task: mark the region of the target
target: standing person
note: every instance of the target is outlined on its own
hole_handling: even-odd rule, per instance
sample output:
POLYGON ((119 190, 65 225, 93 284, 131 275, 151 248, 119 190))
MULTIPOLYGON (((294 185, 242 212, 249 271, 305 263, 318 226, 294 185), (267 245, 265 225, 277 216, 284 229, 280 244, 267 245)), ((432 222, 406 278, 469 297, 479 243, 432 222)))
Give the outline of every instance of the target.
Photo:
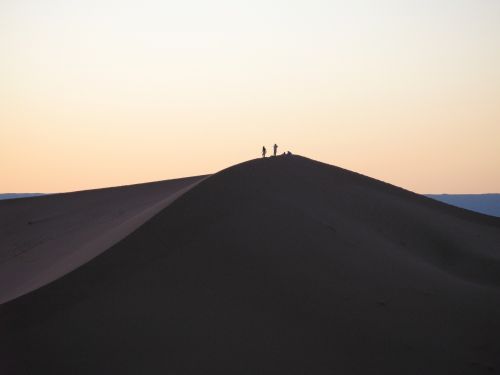
POLYGON ((262 157, 265 158, 266 156, 266 150, 265 146, 263 146, 262 151, 262 157))
POLYGON ((275 143, 273 147, 274 151, 274 156, 276 157, 277 155, 278 145, 276 144, 275 143))

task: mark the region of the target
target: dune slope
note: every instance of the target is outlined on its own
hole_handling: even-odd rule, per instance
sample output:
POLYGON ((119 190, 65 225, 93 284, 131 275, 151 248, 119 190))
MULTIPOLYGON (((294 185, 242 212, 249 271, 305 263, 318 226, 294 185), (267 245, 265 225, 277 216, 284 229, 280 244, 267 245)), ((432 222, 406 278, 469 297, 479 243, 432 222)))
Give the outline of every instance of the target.
POLYGON ((125 237, 205 177, 201 176, 111 188, 99 189, 13 200, 0 202, 0 304, 42 286, 71 271, 97 255, 125 237))
POLYGON ((40 289, 0 306, 0 362, 6 374, 110 374, 336 374, 479 374, 500 372, 500 262, 500 220, 456 208, 342 169, 294 156, 251 161, 229 168, 201 182, 122 241, 78 269, 40 289))

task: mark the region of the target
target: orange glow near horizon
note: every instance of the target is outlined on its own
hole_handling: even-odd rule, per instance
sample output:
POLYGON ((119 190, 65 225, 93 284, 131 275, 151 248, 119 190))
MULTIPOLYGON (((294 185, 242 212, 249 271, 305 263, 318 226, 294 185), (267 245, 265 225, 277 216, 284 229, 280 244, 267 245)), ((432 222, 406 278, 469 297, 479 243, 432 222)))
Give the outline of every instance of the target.
POLYGON ((373 2, 368 0, 334 1, 231 0, 170 2, 155 0, 48 1, 6 0, 0 4, 0 192, 62 192, 208 174, 260 155, 261 146, 278 143, 281 152, 285 150, 362 173, 420 193, 477 193, 500 192, 500 2, 490 1, 440 0, 426 2, 411 0, 373 2))

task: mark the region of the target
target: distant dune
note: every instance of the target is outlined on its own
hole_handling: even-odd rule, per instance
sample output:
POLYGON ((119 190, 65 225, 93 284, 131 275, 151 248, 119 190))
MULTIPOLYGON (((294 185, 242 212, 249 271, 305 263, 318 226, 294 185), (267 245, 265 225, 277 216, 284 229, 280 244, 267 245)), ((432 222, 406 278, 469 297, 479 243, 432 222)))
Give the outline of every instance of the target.
POLYGON ((6 193, 4 194, 0 194, 0 200, 10 199, 14 199, 31 197, 40 196, 44 194, 38 193, 6 193))
MULTIPOLYGON (((150 185, 157 194, 169 189, 166 199, 174 202, 161 208, 137 225, 119 230, 122 239, 105 251, 104 246, 87 254, 86 245, 94 240, 94 231, 79 228, 68 249, 61 237, 75 228, 94 224, 109 208, 127 205, 126 188, 110 189, 106 196, 82 206, 83 198, 68 194, 64 203, 57 196, 29 199, 43 200, 48 217, 30 214, 28 208, 0 206, 3 264, 12 264, 0 284, 8 297, 11 286, 37 286, 29 279, 46 257, 61 260, 55 268, 67 275, 0 306, 0 373, 5 374, 440 374, 480 374, 500 372, 500 219, 456 208, 359 174, 297 156, 254 160, 234 166, 207 178, 194 178, 174 187, 150 185), (39 255, 36 243, 59 240, 54 246, 75 255, 84 251, 86 258, 100 254, 88 262, 70 257, 67 263, 50 249, 39 255), (17 262, 13 245, 5 252, 5 238, 20 248, 27 232, 35 244, 23 247, 24 262, 17 262), (15 271, 31 261, 33 265, 29 274, 15 271), (85 205, 89 208, 85 220, 78 216, 85 205), (66 208, 73 199, 78 200, 73 211, 66 208), (36 236, 31 227, 45 225, 36 236), (172 195, 182 190, 184 194, 173 201, 172 195), (63 207, 66 217, 56 216, 63 207), (41 224, 50 219, 54 225, 41 224)), ((141 209, 159 201, 145 188, 144 194, 132 193, 133 199, 152 200, 138 205, 141 209)), ((120 213, 115 212, 102 221, 106 223, 120 213)), ((106 233, 115 225, 105 224, 106 233)))
POLYGON ((445 203, 466 209, 489 215, 500 217, 500 194, 456 194, 451 195, 447 194, 429 194, 427 196, 445 203))

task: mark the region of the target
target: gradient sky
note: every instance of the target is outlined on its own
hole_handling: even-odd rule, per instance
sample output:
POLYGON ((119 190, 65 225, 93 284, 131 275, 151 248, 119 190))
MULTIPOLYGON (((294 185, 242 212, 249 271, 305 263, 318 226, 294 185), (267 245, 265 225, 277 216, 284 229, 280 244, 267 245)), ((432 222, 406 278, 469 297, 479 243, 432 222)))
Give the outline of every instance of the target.
POLYGON ((279 144, 281 148, 378 178, 420 193, 469 193, 500 192, 500 0, 341 0, 168 1, 164 0, 1 0, 0 5, 0 192, 58 192, 150 181, 215 172, 230 165, 259 156, 262 145, 279 144))

